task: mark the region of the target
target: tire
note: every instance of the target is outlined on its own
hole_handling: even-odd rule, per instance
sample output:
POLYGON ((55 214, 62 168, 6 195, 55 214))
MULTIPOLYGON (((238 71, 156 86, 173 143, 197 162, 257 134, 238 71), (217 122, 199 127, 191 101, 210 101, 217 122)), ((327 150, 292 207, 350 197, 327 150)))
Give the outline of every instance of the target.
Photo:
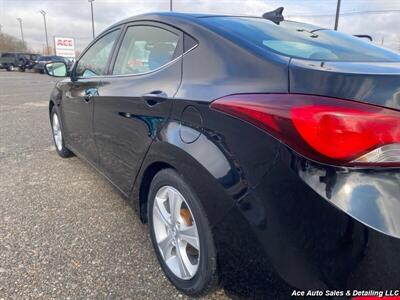
MULTIPOLYGON (((148 199, 149 228, 151 240, 160 264, 166 276, 177 289, 190 296, 202 296, 208 294, 218 286, 217 261, 216 252, 208 220, 200 203, 197 197, 192 189, 176 171, 172 169, 165 169, 157 173, 153 179, 150 188, 148 199), (171 202, 169 198, 160 202, 162 197, 172 194, 178 198, 182 196, 183 201, 179 208, 179 214, 176 222, 170 220, 168 224, 175 224, 176 229, 175 238, 172 229, 173 225, 166 226, 164 221, 160 221, 160 215, 154 212, 163 210, 164 214, 160 213, 165 217, 168 213, 168 209, 165 205, 171 202), (166 236, 171 236, 174 241, 169 247, 164 247, 164 249, 173 249, 163 252, 170 254, 163 255, 158 242, 167 240, 166 236), (195 243, 193 238, 191 244, 187 242, 187 237, 192 236, 183 234, 189 229, 193 234, 193 226, 197 227, 198 238, 195 243), (183 264, 176 263, 174 268, 173 262, 183 261, 187 260, 185 265, 190 267, 184 268, 187 272, 182 272, 182 268, 176 266, 183 264), (177 253, 179 247, 180 256, 187 259, 179 259, 177 253), (192 246, 197 244, 199 250, 192 246), (168 233, 167 226, 171 234, 168 233), (174 248, 175 250, 175 260, 174 257, 174 248), (157 194, 158 200, 155 199, 157 194)), ((164 246, 168 243, 162 243, 164 246)))
POLYGON ((55 106, 54 105, 51 111, 50 118, 51 125, 54 144, 57 152, 60 157, 67 158, 73 156, 73 153, 67 148, 66 147, 64 143, 64 134, 60 116, 55 106))

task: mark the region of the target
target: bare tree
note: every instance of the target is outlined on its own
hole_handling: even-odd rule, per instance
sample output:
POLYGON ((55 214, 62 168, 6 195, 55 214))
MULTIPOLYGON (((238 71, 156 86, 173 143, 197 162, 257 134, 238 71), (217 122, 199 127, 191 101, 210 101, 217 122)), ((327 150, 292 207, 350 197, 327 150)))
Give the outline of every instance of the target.
POLYGON ((25 43, 20 39, 5 33, 1 32, 0 33, 0 52, 15 51, 28 52, 32 52, 32 50, 28 47, 26 43, 25 43))

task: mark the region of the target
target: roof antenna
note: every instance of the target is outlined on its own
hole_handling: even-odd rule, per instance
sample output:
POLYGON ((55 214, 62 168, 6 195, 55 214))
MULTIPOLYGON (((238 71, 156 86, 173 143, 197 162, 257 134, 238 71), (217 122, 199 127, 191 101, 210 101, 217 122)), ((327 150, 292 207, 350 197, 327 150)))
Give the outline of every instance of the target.
POLYGON ((283 14, 284 7, 280 7, 276 9, 276 10, 264 13, 262 16, 262 18, 269 20, 273 22, 278 25, 280 24, 280 22, 284 20, 283 14))

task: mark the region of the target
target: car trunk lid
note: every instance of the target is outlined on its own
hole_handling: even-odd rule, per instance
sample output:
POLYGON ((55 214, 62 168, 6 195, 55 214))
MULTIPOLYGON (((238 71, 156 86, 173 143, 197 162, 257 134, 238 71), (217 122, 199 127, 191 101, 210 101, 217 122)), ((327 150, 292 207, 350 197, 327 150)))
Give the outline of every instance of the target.
POLYGON ((400 109, 400 62, 330 62, 314 61, 298 59, 291 59, 289 69, 290 93, 310 94, 354 100, 396 109, 400 109))

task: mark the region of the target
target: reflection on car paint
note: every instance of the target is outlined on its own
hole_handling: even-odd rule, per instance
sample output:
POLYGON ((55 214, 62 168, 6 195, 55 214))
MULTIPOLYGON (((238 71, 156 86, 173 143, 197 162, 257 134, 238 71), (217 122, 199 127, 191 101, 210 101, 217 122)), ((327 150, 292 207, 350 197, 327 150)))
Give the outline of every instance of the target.
POLYGON ((398 217, 400 213, 400 199, 396 196, 400 195, 400 175, 396 169, 392 170, 369 170, 366 174, 365 171, 331 167, 324 167, 308 162, 303 167, 298 169, 299 176, 312 187, 315 191, 350 215, 367 225, 372 227, 384 233, 400 238, 400 220, 398 217))
POLYGON ((148 130, 148 136, 154 138, 156 133, 157 127, 158 126, 165 120, 165 118, 153 116, 135 115, 131 113, 127 112, 118 112, 119 115, 125 118, 138 120, 141 121, 147 126, 148 130))

